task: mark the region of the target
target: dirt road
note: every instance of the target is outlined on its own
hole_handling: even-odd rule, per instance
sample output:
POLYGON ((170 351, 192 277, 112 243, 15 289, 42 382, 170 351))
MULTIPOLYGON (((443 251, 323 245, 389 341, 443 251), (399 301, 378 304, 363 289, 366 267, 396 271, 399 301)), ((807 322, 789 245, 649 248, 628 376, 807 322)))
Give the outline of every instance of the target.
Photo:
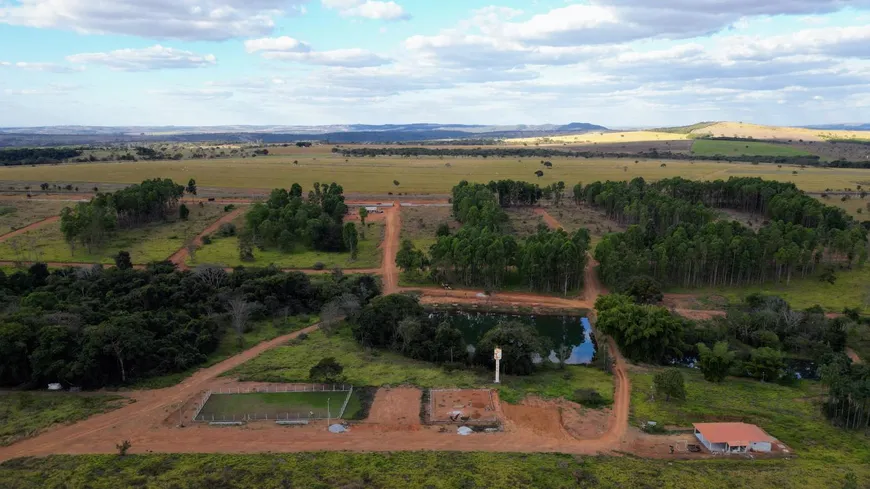
POLYGON ((386 221, 385 237, 382 246, 382 251, 383 255, 380 273, 382 277, 384 290, 383 291, 384 295, 394 293, 398 290, 399 274, 395 259, 399 246, 399 241, 401 222, 400 212, 402 207, 399 201, 395 201, 392 208, 385 209, 386 221))
POLYGON ((862 359, 859 356, 852 348, 846 347, 845 350, 846 355, 855 363, 858 364, 862 363, 862 359))
POLYGON ((49 224, 56 222, 60 220, 60 216, 53 216, 34 223, 32 223, 16 230, 0 236, 0 242, 3 242, 7 240, 23 234, 29 231, 37 229, 49 224))
POLYGON ((545 209, 541 208, 535 208, 534 213, 542 217, 547 225, 552 229, 564 229, 560 222, 551 216, 545 209))
MULTIPOLYGON (((202 247, 202 237, 216 232, 222 224, 229 223, 236 219, 246 208, 238 208, 226 214, 199 233, 192 242, 198 247, 202 247)), ((186 261, 189 256, 189 251, 185 245, 168 258, 169 261, 175 264, 180 270, 184 270, 188 269, 186 261)))

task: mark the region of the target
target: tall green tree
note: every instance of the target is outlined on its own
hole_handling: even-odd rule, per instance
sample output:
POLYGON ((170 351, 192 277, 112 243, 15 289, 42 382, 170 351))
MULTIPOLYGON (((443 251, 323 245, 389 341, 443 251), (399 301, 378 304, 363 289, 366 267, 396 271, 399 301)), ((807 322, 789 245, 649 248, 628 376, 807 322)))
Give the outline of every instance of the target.
POLYGON ((700 342, 697 346, 699 353, 699 358, 698 365, 705 379, 711 382, 722 382, 727 376, 734 362, 736 353, 729 351, 729 347, 727 342, 721 341, 716 343, 712 349, 700 342))
POLYGON ((657 394, 665 396, 665 401, 669 402, 672 398, 678 400, 685 400, 686 396, 685 383, 683 374, 677 368, 670 368, 655 374, 653 381, 654 387, 657 394))
POLYGON ((349 250, 351 255, 351 258, 355 260, 358 254, 358 241, 359 239, 357 230, 355 224, 350 222, 344 224, 343 233, 343 237, 345 245, 349 250))
POLYGON ((197 188, 196 181, 192 178, 190 179, 189 179, 188 183, 185 189, 188 194, 195 196, 197 195, 197 188))

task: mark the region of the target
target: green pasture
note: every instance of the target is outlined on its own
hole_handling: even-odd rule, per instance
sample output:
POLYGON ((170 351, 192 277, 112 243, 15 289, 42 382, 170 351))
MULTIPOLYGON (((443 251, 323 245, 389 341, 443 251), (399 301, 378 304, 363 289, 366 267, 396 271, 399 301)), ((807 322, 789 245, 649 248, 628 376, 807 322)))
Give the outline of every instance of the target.
POLYGON ((759 142, 698 139, 692 143, 692 154, 700 156, 775 156, 807 156, 812 154, 809 152, 783 144, 779 144, 759 142))
POLYGON ((190 212, 189 219, 185 221, 177 218, 167 222, 157 222, 134 228, 115 232, 104 246, 98 249, 88 250, 81 245, 69 246, 60 229, 60 222, 55 222, 28 232, 0 243, 0 261, 33 261, 56 262, 99 263, 109 264, 114 263, 114 256, 120 251, 129 251, 134 264, 144 264, 155 261, 164 261, 195 237, 204 229, 224 214, 223 206, 212 204, 201 207, 197 205, 189 205, 190 212))
POLYGON ((43 220, 50 217, 59 215, 63 208, 74 204, 69 202, 57 201, 42 201, 10 199, 11 200, 0 200, 0 234, 4 234, 43 220))
POLYGON ((0 446, 8 445, 25 438, 31 437, 54 425, 73 423, 99 413, 110 411, 124 406, 127 402, 126 398, 114 395, 97 395, 61 392, 0 392, 0 446))

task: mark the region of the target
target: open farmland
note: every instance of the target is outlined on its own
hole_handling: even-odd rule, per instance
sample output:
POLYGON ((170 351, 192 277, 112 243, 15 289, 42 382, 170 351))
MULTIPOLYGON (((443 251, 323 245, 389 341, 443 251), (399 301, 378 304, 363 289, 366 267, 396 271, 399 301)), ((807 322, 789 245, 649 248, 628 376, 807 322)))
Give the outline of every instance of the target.
POLYGON ((6 200, 0 201, 0 234, 15 230, 40 221, 50 217, 59 215, 63 208, 73 204, 59 201, 53 202, 26 200, 22 198, 21 200, 6 200))
POLYGON ((69 245, 60 229, 60 222, 51 223, 0 243, 0 261, 36 261, 59 262, 98 263, 110 264, 114 262, 114 256, 120 251, 129 251, 134 264, 144 264, 168 259, 172 254, 191 240, 200 232, 224 214, 223 205, 209 204, 201 207, 197 205, 189 205, 190 215, 186 221, 175 218, 171 221, 150 223, 136 228, 121 230, 114 234, 102 248, 89 250, 79 244, 73 248, 69 245))
POLYGON ((748 138, 767 140, 817 141, 823 141, 831 139, 870 139, 870 131, 851 131, 811 129, 791 127, 768 126, 738 122, 722 122, 701 128, 693 130, 691 135, 711 135, 715 137, 725 137, 748 138))
POLYGON ((843 201, 843 196, 837 195, 833 195, 823 199, 820 195, 815 197, 826 205, 842 208, 859 221, 870 220, 870 207, 867 206, 870 204, 870 196, 862 199, 858 196, 850 197, 843 201))
POLYGON ((692 146, 692 154, 702 156, 776 156, 807 156, 812 154, 810 152, 783 144, 766 143, 760 142, 715 140, 700 139, 695 141, 692 146))
POLYGON ((609 132, 595 131, 576 135, 564 135, 545 137, 507 139, 505 142, 509 144, 538 144, 542 145, 567 143, 571 144, 594 143, 608 143, 627 142, 683 140, 689 138, 686 134, 643 131, 609 132))
POLYGON ((543 177, 535 177, 535 171, 540 169, 540 159, 490 158, 403 158, 399 157, 345 158, 322 150, 318 157, 310 153, 242 159, 76 164, 53 166, 51 173, 36 167, 0 167, 0 179, 7 181, 36 181, 42 179, 63 182, 138 183, 149 178, 161 177, 183 182, 194 177, 200 187, 223 187, 239 189, 269 189, 297 181, 304 188, 311 188, 314 182, 333 181, 341 183, 346 193, 446 194, 461 180, 484 182, 500 179, 526 180, 546 185, 561 181, 570 184, 600 180, 625 180, 640 176, 648 180, 680 176, 690 179, 726 179, 731 176, 750 176, 793 182, 805 190, 814 191, 855 187, 856 182, 870 179, 870 170, 809 168, 799 170, 797 175, 791 174, 798 168, 703 161, 640 160, 630 157, 617 159, 547 158, 553 165, 553 169, 544 169, 543 177))

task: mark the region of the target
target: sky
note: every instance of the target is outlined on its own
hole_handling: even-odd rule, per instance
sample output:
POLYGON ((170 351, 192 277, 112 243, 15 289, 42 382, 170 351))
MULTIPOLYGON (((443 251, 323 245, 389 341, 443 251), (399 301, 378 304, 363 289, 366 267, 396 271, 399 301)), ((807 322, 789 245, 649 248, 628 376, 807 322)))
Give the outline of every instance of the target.
POLYGON ((0 126, 89 125, 296 125, 412 123, 521 124, 588 122, 614 127, 666 126, 717 120, 793 125, 870 121, 870 0, 391 0, 0 0, 0 126))

